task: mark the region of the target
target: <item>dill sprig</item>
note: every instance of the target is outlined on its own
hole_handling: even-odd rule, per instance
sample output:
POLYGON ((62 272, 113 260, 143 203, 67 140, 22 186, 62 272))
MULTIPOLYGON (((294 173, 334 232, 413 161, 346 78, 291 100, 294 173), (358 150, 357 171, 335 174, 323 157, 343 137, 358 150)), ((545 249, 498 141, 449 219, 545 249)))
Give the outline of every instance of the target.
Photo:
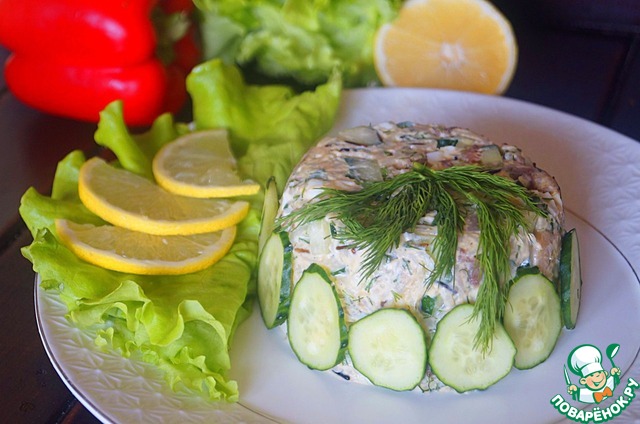
POLYGON ((363 252, 363 262, 360 270, 361 280, 370 279, 391 250, 398 247, 402 233, 413 229, 428 212, 436 211, 434 223, 437 227, 437 234, 431 247, 435 265, 426 283, 430 284, 454 274, 458 239, 465 226, 467 214, 473 213, 477 215, 480 234, 476 260, 483 277, 475 304, 474 315, 482 320, 474 344, 484 350, 490 349, 497 322, 502 319, 506 301, 506 289, 510 274, 510 237, 526 226, 525 211, 545 215, 539 204, 539 199, 522 186, 511 180, 494 174, 489 170, 473 165, 452 167, 441 170, 433 170, 417 162, 410 171, 386 180, 369 183, 358 191, 344 191, 325 187, 316 200, 280 219, 282 224, 302 225, 329 215, 341 221, 343 225, 335 234, 336 238, 363 252))
POLYGON ((506 302, 508 285, 506 284, 511 276, 509 261, 510 253, 510 237, 516 235, 519 229, 527 226, 524 211, 529 211, 541 215, 546 215, 538 203, 539 199, 522 186, 509 179, 498 176, 474 166, 450 167, 438 172, 437 179, 441 179, 447 190, 462 196, 467 203, 461 202, 460 206, 476 212, 480 233, 476 260, 483 276, 483 281, 479 288, 473 315, 481 319, 481 324, 475 338, 475 346, 486 350, 490 348, 497 322, 502 321, 506 302))
POLYGON ((350 248, 355 248, 362 251, 364 260, 360 271, 362 280, 368 280, 385 258, 389 250, 398 246, 403 232, 414 227, 434 202, 435 187, 427 182, 428 177, 418 172, 407 172, 388 180, 369 184, 359 191, 350 192, 324 187, 317 202, 308 204, 285 217, 285 222, 292 224, 303 224, 323 218, 328 215, 334 216, 343 223, 344 227, 336 231, 334 237, 343 242, 350 248))

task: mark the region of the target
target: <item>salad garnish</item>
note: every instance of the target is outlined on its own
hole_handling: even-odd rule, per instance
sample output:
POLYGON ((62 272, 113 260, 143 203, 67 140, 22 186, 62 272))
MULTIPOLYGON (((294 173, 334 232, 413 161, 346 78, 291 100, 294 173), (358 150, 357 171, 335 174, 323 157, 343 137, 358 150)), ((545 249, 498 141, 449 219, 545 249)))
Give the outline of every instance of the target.
MULTIPOLYGON (((231 364, 229 351, 236 328, 250 314, 255 298, 254 269, 257 261, 259 221, 262 198, 259 193, 249 199, 251 207, 245 219, 238 225, 236 238, 228 253, 215 264, 200 271, 182 275, 140 275, 109 270, 83 261, 62 243, 55 225, 55 220, 64 219, 80 224, 106 225, 105 221, 87 209, 80 199, 78 188, 79 173, 86 159, 81 151, 73 151, 59 163, 50 196, 41 194, 31 187, 22 197, 20 213, 35 240, 21 251, 39 275, 42 289, 58 292, 68 309, 67 318, 76 326, 92 335, 98 346, 118 351, 124 356, 146 361, 161 369, 171 387, 191 390, 213 400, 238 401, 238 386, 228 375, 231 364)), ((132 134, 125 123, 122 102, 113 102, 104 110, 94 138, 117 158, 116 166, 153 180, 152 159, 162 147, 181 135, 196 130, 223 128, 229 132, 233 150, 238 160, 240 177, 265 182, 271 174, 282 184, 306 149, 331 128, 340 99, 341 81, 338 75, 315 90, 297 94, 288 87, 269 85, 259 87, 246 84, 238 69, 215 59, 197 66, 189 78, 188 84, 194 107, 193 123, 176 123, 170 114, 160 115, 146 133, 132 134)))

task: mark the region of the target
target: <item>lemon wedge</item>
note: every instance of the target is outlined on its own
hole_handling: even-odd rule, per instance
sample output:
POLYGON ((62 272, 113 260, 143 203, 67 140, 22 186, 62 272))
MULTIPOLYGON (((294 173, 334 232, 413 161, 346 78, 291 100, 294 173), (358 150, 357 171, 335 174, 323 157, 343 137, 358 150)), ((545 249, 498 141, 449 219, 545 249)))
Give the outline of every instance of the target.
POLYGON ((153 162, 153 173, 158 184, 168 191, 180 195, 198 198, 213 198, 242 196, 256 194, 260 189, 259 184, 249 181, 241 181, 237 171, 237 164, 230 147, 227 131, 223 129, 216 129, 189 133, 165 145, 155 156, 153 162))
POLYGON ((80 170, 78 190, 82 203, 91 211, 111 224, 135 231, 158 235, 186 235, 212 232, 236 225, 246 216, 249 210, 249 203, 245 201, 235 201, 224 199, 199 199, 176 195, 163 189, 150 180, 128 171, 110 165, 100 158, 94 157, 83 164, 80 170))
POLYGON ((121 272, 150 275, 173 275, 190 273, 209 267, 222 258, 232 246, 236 233, 236 226, 230 227, 217 232, 184 236, 162 236, 143 233, 109 225, 97 226, 90 224, 79 224, 68 220, 56 219, 55 224, 58 235, 63 244, 80 258, 99 267, 121 272))
POLYGON ((488 94, 501 94, 508 87, 514 74, 517 60, 517 45, 510 22, 487 0, 410 0, 404 4, 395 20, 382 26, 376 34, 374 50, 374 63, 379 77, 383 85, 438 88, 478 92, 488 94))

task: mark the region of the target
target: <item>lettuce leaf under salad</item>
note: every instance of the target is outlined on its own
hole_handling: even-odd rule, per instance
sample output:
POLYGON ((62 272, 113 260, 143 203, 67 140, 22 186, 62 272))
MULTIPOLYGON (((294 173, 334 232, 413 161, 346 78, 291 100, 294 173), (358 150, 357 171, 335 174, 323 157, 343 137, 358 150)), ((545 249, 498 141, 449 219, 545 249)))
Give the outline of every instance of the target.
POLYGON ((200 25, 204 57, 209 58, 220 58, 227 63, 236 63, 243 68, 270 78, 282 78, 292 80, 304 86, 314 86, 326 80, 336 66, 341 68, 345 87, 379 85, 373 62, 374 38, 378 28, 395 17, 401 5, 400 0, 193 0, 201 15, 200 25))
MULTIPOLYGON (((50 197, 29 188, 23 196, 19 212, 35 240, 21 251, 41 277, 41 288, 58 292, 68 309, 68 319, 75 325, 93 334, 97 345, 118 351, 126 357, 137 357, 164 370, 168 382, 174 390, 182 385, 199 392, 213 400, 237 401, 238 385, 226 376, 231 366, 229 352, 235 329, 251 312, 255 291, 253 273, 257 259, 257 242, 260 223, 261 197, 253 197, 251 211, 238 228, 237 237, 229 253, 215 265, 199 272, 178 276, 146 276, 121 273, 104 269, 82 261, 57 240, 54 222, 55 218, 65 218, 80 223, 103 224, 102 220, 84 207, 78 196, 78 172, 86 158, 81 151, 73 151, 58 164, 50 197)), ((189 78, 188 89, 193 101, 193 123, 176 123, 171 115, 161 115, 147 132, 133 135, 123 122, 121 103, 115 101, 103 111, 95 136, 96 142, 115 153, 118 166, 151 178, 151 159, 161 146, 187 131, 223 127, 229 130, 234 149, 238 154, 244 176, 264 183, 269 176, 276 175, 281 185, 306 149, 331 128, 340 101, 341 79, 336 73, 313 91, 297 94, 287 87, 273 85, 256 87, 246 84, 235 67, 214 59, 197 66, 189 78)))

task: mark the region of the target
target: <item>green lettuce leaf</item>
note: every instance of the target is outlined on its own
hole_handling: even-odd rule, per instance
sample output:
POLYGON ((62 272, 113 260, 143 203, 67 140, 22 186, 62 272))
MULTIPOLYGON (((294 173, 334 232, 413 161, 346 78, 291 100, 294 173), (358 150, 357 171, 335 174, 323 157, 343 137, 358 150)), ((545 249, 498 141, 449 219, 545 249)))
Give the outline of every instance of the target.
POLYGON ((193 115, 196 128, 228 128, 233 149, 240 158, 239 162, 241 173, 263 184, 274 174, 279 187, 283 187, 287 177, 306 150, 332 127, 339 104, 342 88, 340 75, 334 72, 328 82, 319 86, 315 90, 296 94, 290 86, 278 85, 259 86, 247 84, 237 67, 225 64, 220 60, 212 60, 196 66, 187 79, 187 87, 193 99, 193 115))
POLYGON ((377 29, 396 15, 401 4, 401 0, 285 0, 248 0, 241 2, 234 0, 193 0, 202 15, 201 25, 205 59, 219 58, 228 63, 236 63, 246 69, 274 78, 292 79, 305 86, 314 86, 326 81, 337 67, 341 69, 345 86, 352 87, 379 84, 373 63, 374 40, 377 29))
POLYGON ((40 274, 44 288, 59 290, 69 310, 68 317, 78 327, 95 331, 97 344, 118 349, 125 356, 139 354, 142 359, 163 369, 170 384, 175 388, 179 382, 190 388, 204 392, 212 399, 235 401, 239 398, 237 384, 225 377, 231 365, 228 352, 234 331, 239 322, 237 317, 246 318, 245 304, 256 253, 255 238, 259 226, 256 212, 252 213, 242 224, 233 248, 220 262, 200 272, 179 276, 150 277, 113 272, 83 262, 58 242, 48 229, 40 231, 31 245, 23 249, 23 254, 34 263, 34 270, 40 274))
POLYGON ((228 351, 233 333, 239 322, 247 316, 247 297, 254 290, 250 283, 257 252, 258 214, 254 209, 238 228, 238 235, 231 250, 220 262, 200 272, 178 276, 147 276, 126 274, 103 269, 80 260, 55 238, 54 219, 64 218, 79 222, 104 223, 83 206, 77 195, 77 173, 84 160, 81 152, 72 152, 60 164, 56 173, 52 198, 42 196, 30 188, 23 197, 20 209, 23 218, 34 236, 34 242, 22 250, 24 256, 34 264, 34 270, 41 276, 43 288, 58 290, 69 311, 68 318, 78 327, 91 330, 96 334, 96 343, 120 350, 125 357, 137 353, 144 359, 163 369, 171 385, 176 386, 179 382, 191 388, 206 392, 211 399, 237 400, 238 392, 236 383, 225 378, 230 366, 228 351))
POLYGON ((108 105, 100 113, 100 119, 94 137, 96 143, 111 150, 117 157, 122 167, 130 171, 153 179, 151 163, 154 155, 163 145, 177 137, 179 133, 171 114, 164 114, 158 117, 147 132, 138 135, 130 134, 123 117, 123 105, 121 101, 114 101, 108 105))
POLYGON ((58 164, 54 178, 51 197, 43 196, 32 187, 25 192, 22 197, 19 211, 34 239, 41 229, 46 228, 55 233, 54 219, 59 218, 66 219, 77 222, 89 223, 102 226, 105 222, 87 209, 80 201, 78 193, 78 176, 80 167, 85 161, 85 155, 80 151, 73 151, 62 160, 58 164))
MULTIPOLYGON (((227 377, 231 366, 229 352, 236 328, 251 313, 255 295, 254 271, 257 260, 257 241, 260 224, 261 196, 252 197, 250 213, 238 227, 237 237, 229 253, 213 266, 199 272, 178 276, 149 276, 121 273, 103 269, 80 260, 58 240, 54 222, 57 217, 81 223, 104 224, 102 220, 83 206, 78 194, 78 173, 86 158, 81 151, 73 151, 58 164, 50 197, 42 195, 32 188, 28 189, 21 200, 20 213, 35 241, 21 250, 40 276, 43 289, 57 291, 68 309, 67 318, 75 325, 94 335, 97 346, 118 351, 126 357, 135 356, 162 369, 170 386, 176 389, 186 387, 201 392, 211 400, 238 401, 238 386, 227 377)), ((95 136, 97 143, 109 149, 116 155, 119 166, 150 178, 152 158, 161 147, 187 131, 219 127, 229 128, 236 151, 243 152, 239 159, 243 174, 261 182, 275 173, 282 184, 306 149, 331 126, 338 106, 341 87, 339 76, 312 92, 297 94, 282 86, 252 87, 242 81, 238 70, 215 61, 199 66, 190 78, 189 90, 193 100, 195 123, 191 124, 175 123, 170 115, 161 115, 147 132, 132 134, 124 123, 121 102, 114 102, 103 111, 95 136)))

